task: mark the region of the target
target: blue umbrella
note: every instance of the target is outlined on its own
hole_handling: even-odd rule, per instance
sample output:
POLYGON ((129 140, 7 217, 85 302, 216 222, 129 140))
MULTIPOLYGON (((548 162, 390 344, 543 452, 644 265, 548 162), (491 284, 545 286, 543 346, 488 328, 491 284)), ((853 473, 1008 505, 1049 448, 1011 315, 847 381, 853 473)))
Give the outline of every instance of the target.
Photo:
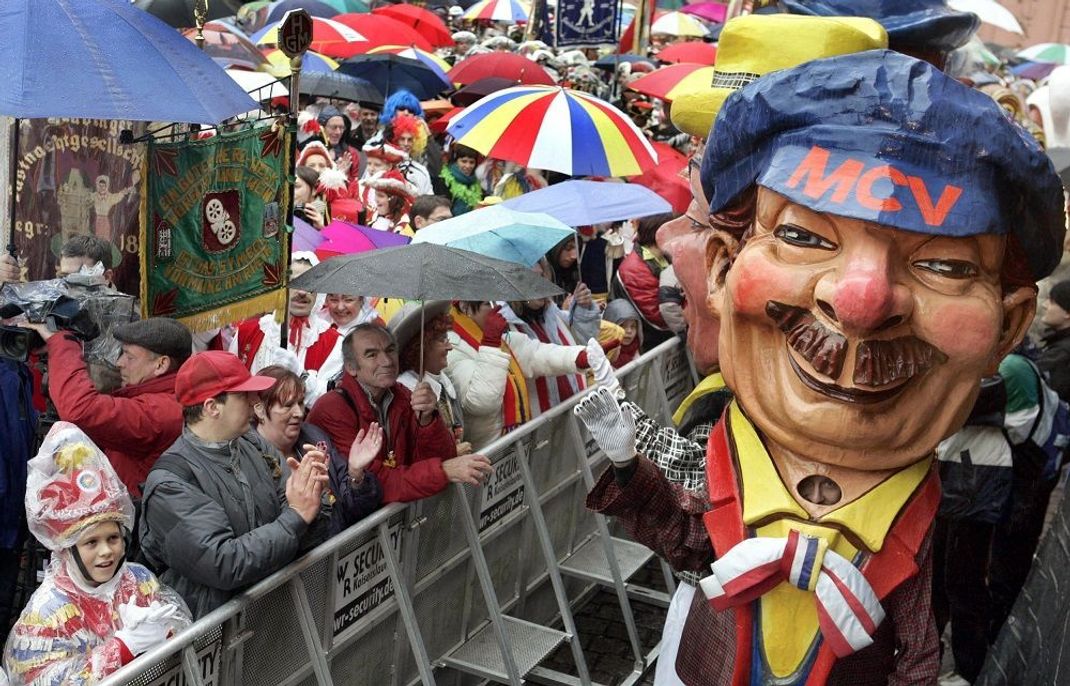
POLYGON ((672 211, 671 204, 651 190, 638 184, 576 180, 571 180, 546 187, 505 201, 500 206, 523 212, 543 212, 569 226, 577 227, 636 218, 672 211))
POLYGON ((283 0, 272 5, 268 17, 267 22, 269 23, 281 20, 287 11, 298 9, 304 9, 312 16, 316 16, 324 18, 331 18, 339 14, 338 10, 331 6, 318 0, 283 0))
POLYGON ((257 109, 257 104, 211 59, 178 32, 159 19, 131 5, 128 0, 6 0, 0 4, 0 59, 5 74, 0 85, 0 114, 20 118, 62 117, 200 123, 214 124, 235 115, 257 109))
POLYGON ((387 53, 357 55, 344 61, 338 67, 337 72, 363 79, 369 82, 387 97, 397 91, 403 89, 413 93, 420 101, 435 98, 439 93, 452 87, 444 75, 418 60, 387 53))
POLYGON ((472 211, 434 224, 418 231, 412 243, 431 243, 469 251, 511 262, 532 266, 552 248, 566 238, 576 234, 573 229, 546 214, 519 212, 499 205, 472 211))
POLYGON ((601 57, 593 63, 593 66, 603 69, 612 70, 622 63, 633 63, 642 62, 650 64, 653 66, 654 62, 649 58, 638 55, 630 54, 612 54, 601 57))

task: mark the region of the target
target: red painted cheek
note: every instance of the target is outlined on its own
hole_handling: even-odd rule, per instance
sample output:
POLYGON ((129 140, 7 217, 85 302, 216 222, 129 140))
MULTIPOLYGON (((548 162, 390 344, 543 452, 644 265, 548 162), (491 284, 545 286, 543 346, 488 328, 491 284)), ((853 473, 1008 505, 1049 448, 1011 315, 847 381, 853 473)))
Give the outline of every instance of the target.
POLYGON ((808 306, 812 298, 812 289, 809 284, 812 274, 807 270, 798 270, 786 268, 758 252, 749 255, 745 252, 737 260, 730 271, 728 285, 733 309, 736 313, 750 315, 765 315, 766 304, 771 300, 799 306, 808 306))
POLYGON ((917 333, 950 357, 967 357, 972 358, 987 357, 998 342, 1000 334, 1000 318, 998 310, 980 304, 970 298, 959 298, 946 303, 916 303, 912 317, 915 321, 917 333))

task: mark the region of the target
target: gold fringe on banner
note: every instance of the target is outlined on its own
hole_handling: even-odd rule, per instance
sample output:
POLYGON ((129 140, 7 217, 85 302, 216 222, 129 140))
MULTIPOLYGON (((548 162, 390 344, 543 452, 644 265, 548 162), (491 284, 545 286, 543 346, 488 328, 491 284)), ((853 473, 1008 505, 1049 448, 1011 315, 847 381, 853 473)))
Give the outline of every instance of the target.
POLYGON ((139 212, 140 216, 139 239, 139 277, 140 313, 141 319, 149 318, 148 277, 148 256, 150 247, 148 240, 148 227, 149 223, 148 214, 149 180, 150 159, 152 154, 152 144, 146 144, 146 153, 143 157, 141 173, 142 178, 141 185, 141 192, 139 212))
POLYGON ((275 290, 204 312, 177 319, 194 333, 207 331, 269 312, 281 310, 286 301, 288 289, 280 288, 275 290))

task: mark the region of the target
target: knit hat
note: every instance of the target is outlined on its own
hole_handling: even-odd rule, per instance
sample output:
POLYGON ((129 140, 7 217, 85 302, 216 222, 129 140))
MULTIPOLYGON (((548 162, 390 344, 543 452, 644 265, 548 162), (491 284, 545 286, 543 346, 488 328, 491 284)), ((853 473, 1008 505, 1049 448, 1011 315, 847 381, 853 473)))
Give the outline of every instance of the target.
POLYGON ((192 335, 186 326, 174 319, 163 317, 156 317, 127 323, 114 327, 113 336, 121 343, 137 345, 159 355, 166 355, 174 361, 173 369, 181 365, 192 353, 192 335))
POLYGON ((1052 301, 1065 311, 1070 312, 1070 280, 1057 283, 1051 289, 1049 294, 1052 301))
POLYGON ((134 509, 126 488, 102 452, 81 429, 69 422, 56 422, 49 431, 36 456, 28 462, 27 486, 25 500, 28 527, 35 537, 51 551, 61 551, 74 545, 84 529, 102 522, 113 521, 132 531, 134 520, 134 509))

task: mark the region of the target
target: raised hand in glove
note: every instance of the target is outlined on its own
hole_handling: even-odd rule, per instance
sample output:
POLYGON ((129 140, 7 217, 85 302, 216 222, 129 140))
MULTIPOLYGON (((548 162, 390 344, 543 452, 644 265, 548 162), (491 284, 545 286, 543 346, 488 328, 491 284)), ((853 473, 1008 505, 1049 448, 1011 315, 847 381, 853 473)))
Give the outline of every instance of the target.
POLYGON ((623 399, 624 392, 618 381, 611 363, 607 358, 603 349, 596 339, 590 338, 586 346, 586 356, 589 369, 594 374, 595 384, 599 387, 606 388, 616 399, 623 399))
POLYGON ((154 602, 147 606, 141 606, 131 603, 120 605, 117 610, 123 627, 115 632, 115 637, 120 640, 133 655, 139 655, 167 639, 174 629, 175 621, 174 616, 178 609, 175 605, 154 602))
POLYGON ((623 409, 607 388, 599 387, 578 403, 573 412, 582 420, 598 445, 606 454, 616 467, 628 467, 636 457, 636 438, 635 419, 626 405, 623 409))
POLYGON ((509 324, 499 312, 499 308, 496 308, 487 313, 483 326, 483 337, 480 345, 496 348, 500 347, 504 333, 508 330, 509 324))

